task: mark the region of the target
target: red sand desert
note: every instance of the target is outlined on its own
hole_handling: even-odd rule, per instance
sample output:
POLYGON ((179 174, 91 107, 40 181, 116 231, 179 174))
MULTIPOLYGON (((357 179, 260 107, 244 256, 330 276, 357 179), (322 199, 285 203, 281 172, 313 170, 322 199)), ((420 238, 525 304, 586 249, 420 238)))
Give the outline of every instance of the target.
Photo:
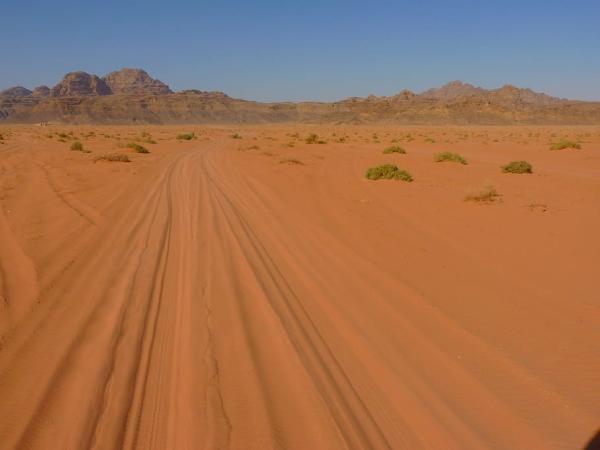
POLYGON ((600 418, 600 127, 416 127, 291 125, 200 127, 3 126, 0 135, 0 449, 299 449, 580 449, 599 430, 600 418), (409 171, 415 181, 366 180, 366 169, 387 162, 409 171), (533 174, 501 173, 501 164, 524 159, 533 165, 533 174), (491 201, 465 201, 465 195, 492 184, 499 195, 491 201), (469 163, 434 162, 433 154, 446 150, 460 153, 469 163), (549 150, 561 138, 581 142, 581 149, 549 150), (103 154, 127 155, 131 162, 97 160, 103 154), (407 154, 381 154, 390 144, 403 146, 407 154), (151 152, 141 155, 125 145, 135 140, 151 152), (75 139, 83 143, 83 151, 69 150, 75 139), (193 140, 176 139, 178 134, 193 132, 193 140), (314 132, 322 143, 304 142, 314 132))

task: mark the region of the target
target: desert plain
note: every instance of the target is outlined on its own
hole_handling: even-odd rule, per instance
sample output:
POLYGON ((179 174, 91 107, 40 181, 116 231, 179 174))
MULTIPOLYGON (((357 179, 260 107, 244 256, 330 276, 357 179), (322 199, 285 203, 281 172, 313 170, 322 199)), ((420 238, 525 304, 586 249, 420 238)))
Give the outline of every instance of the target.
POLYGON ((87 126, 0 125, 0 449, 545 449, 581 449, 600 426, 600 126, 365 126, 361 125, 87 126), (414 181, 366 179, 367 168, 389 163, 409 172, 414 181), (500 166, 520 159, 531 163, 534 173, 503 173, 500 166), (459 153, 468 163, 435 162, 434 155, 444 150, 459 153), (580 148, 550 149, 558 142, 576 142, 580 148), (382 153, 389 146, 401 146, 406 153, 382 153), (149 153, 136 153, 135 142, 149 153))

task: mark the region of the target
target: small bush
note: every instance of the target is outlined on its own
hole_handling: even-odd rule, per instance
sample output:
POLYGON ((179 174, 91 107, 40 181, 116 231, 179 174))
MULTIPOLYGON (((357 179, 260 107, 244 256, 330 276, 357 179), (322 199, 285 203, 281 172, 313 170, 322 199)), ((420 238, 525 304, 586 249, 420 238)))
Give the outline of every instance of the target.
POLYGON ((236 139, 242 139, 242 136, 237 133, 234 134, 233 135, 232 133, 231 138, 236 139))
POLYGON ((95 162, 99 161, 120 162, 130 162, 130 161, 129 157, 125 154, 119 154, 116 153, 112 154, 106 154, 97 156, 94 160, 95 162))
POLYGON ((437 142, 433 139, 428 137, 426 138, 425 138, 424 142, 429 143, 433 143, 437 142))
POLYGON ((581 145, 578 142, 572 141, 565 139, 561 139, 561 140, 557 142, 552 144, 550 148, 552 150, 559 150, 571 148, 572 149, 581 149, 581 145))
POLYGON ((314 144, 319 142, 319 139, 317 134, 312 133, 305 139, 305 143, 310 144, 314 144))
POLYGON ((396 146, 391 146, 384 149, 382 153, 385 154, 399 153, 400 154, 406 154, 406 150, 403 148, 399 146, 395 145, 396 146))
POLYGON ((513 161, 505 165, 501 166, 502 171, 505 173, 514 173, 519 174, 528 173, 532 173, 532 165, 526 161, 513 161))
POLYGON ((459 163, 465 165, 467 164, 467 160, 459 154, 458 153, 446 152, 442 152, 435 155, 434 156, 434 160, 437 162, 454 162, 459 163))
POLYGON ((375 166, 368 169, 365 174, 366 178, 371 180, 388 179, 399 180, 403 181, 412 182, 413 179, 409 172, 399 169, 396 165, 390 164, 382 164, 384 165, 375 166))
POLYGON ((498 199, 500 195, 492 184, 488 183, 482 187, 477 189, 473 189, 467 193, 464 199, 465 201, 486 202, 492 202, 498 199))
POLYGON ((76 141, 72 143, 70 147, 70 150, 75 151, 79 151, 83 152, 84 150, 83 144, 79 141, 76 141))
POLYGON ((145 154, 150 153, 149 150, 142 146, 136 143, 131 142, 133 143, 127 143, 127 147, 133 149, 135 152, 145 154))
POLYGON ((195 138, 195 133, 191 132, 193 133, 185 133, 177 135, 177 139, 180 140, 191 140, 195 138))

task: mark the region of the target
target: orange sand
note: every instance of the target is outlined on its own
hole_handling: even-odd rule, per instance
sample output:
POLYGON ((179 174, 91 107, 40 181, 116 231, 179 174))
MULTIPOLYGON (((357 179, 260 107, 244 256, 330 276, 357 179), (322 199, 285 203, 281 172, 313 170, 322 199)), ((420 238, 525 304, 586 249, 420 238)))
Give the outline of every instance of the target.
POLYGON ((575 449, 583 447, 600 425, 600 127, 362 127, 356 126, 84 127, 58 126, 45 127, 3 126, 0 157, 0 449, 402 449, 575 449), (367 181, 363 174, 369 166, 390 162, 410 171, 416 181, 367 181), (488 181, 496 186, 501 200, 488 204, 463 201, 466 192, 488 181), (140 155, 120 145, 147 130, 157 144, 144 144, 152 153, 140 155), (502 174, 499 165, 522 158, 533 164, 533 175, 502 174), (433 163, 433 153, 444 150, 460 152, 470 164, 433 163), (581 150, 549 151, 549 144, 563 137, 583 141, 581 150), (92 153, 70 151, 71 138, 62 143, 54 133, 72 131, 92 153), (97 154, 128 153, 131 163, 93 161, 97 154), (406 155, 380 153, 395 140, 408 151, 406 155), (328 143, 308 145, 303 140, 312 131, 328 143), (197 140, 178 142, 175 135, 195 130, 197 140))

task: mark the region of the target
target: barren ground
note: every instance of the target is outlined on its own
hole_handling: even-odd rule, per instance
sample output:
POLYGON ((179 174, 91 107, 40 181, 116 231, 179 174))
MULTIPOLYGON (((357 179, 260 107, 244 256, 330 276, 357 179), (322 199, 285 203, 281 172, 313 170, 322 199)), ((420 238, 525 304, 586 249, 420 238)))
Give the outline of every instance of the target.
POLYGON ((363 127, 359 126, 81 127, 56 125, 47 127, 1 126, 0 156, 0 449, 9 449, 377 449, 580 449, 600 425, 600 127, 363 127), (366 168, 388 162, 410 171, 415 181, 365 180, 366 168), (493 184, 501 196, 492 203, 464 201, 466 193, 486 183, 493 184), (534 174, 503 174, 498 166, 513 160, 528 160, 534 174), (433 162, 433 154, 445 150, 461 153, 469 165, 433 162), (581 142, 582 149, 548 150, 562 138, 581 142), (132 162, 93 161, 104 153, 127 154, 132 162), (151 152, 143 155, 123 146, 137 138, 157 143, 139 142, 151 152), (381 154, 383 149, 394 144, 404 147, 408 154, 381 154), (75 138, 91 153, 68 150, 75 138), (194 131, 196 139, 177 141, 177 134, 194 131), (304 143, 311 132, 327 143, 304 143))

